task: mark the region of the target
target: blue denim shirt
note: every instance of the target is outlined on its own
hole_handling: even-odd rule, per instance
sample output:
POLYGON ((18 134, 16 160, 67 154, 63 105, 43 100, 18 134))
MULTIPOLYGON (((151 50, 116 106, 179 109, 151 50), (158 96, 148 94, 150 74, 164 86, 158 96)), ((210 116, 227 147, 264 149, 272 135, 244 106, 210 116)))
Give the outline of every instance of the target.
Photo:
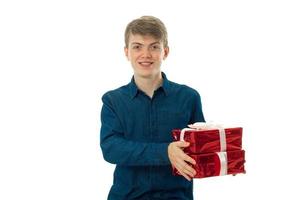
POLYGON ((200 97, 197 91, 187 86, 179 84, 169 81, 163 72, 163 84, 154 93, 152 99, 136 87, 133 77, 130 83, 117 89, 105 93, 102 98, 103 104, 101 112, 101 123, 100 144, 104 159, 110 163, 116 164, 113 183, 108 196, 108 200, 126 200, 137 199, 146 200, 165 199, 170 200, 172 199, 189 200, 193 199, 193 183, 188 181, 182 176, 174 176, 167 152, 168 146, 172 141, 172 137, 171 133, 172 129, 181 129, 192 123, 204 121, 202 110, 200 97))

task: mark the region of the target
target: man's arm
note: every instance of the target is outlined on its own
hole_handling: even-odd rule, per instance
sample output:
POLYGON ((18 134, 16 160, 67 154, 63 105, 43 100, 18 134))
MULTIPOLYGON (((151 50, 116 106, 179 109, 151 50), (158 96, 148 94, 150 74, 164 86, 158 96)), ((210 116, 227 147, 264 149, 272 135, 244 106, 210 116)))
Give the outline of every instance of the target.
POLYGON ((170 164, 168 156, 168 147, 169 143, 145 143, 133 141, 124 138, 123 133, 123 129, 110 101, 105 95, 102 99, 103 101, 103 105, 101 113, 101 121, 100 144, 104 159, 108 162, 115 164, 124 165, 166 165, 170 164))

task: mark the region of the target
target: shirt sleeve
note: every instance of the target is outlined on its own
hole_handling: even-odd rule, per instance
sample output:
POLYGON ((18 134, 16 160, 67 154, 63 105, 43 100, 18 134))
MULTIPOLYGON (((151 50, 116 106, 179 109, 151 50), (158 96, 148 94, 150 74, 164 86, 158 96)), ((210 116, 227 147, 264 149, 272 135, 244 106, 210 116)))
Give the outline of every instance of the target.
POLYGON ((205 119, 203 114, 202 107, 201 98, 199 94, 195 89, 194 91, 195 93, 194 98, 193 111, 191 119, 190 124, 197 122, 205 122, 205 119))
POLYGON ((101 120, 100 141, 100 145, 104 159, 108 162, 113 164, 133 166, 160 165, 169 165, 170 163, 168 156, 168 147, 169 143, 146 143, 129 140, 124 138, 124 134, 122 126, 115 111, 112 102, 105 94, 102 98, 103 104, 101 112, 101 120))

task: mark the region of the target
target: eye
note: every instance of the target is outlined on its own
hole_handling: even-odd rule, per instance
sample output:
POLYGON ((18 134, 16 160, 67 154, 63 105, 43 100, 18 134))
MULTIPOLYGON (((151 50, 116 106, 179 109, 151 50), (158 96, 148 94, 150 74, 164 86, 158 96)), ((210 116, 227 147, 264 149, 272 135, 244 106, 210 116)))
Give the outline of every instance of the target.
POLYGON ((137 50, 141 49, 141 45, 134 45, 133 44, 132 49, 136 49, 137 50))
POLYGON ((159 50, 160 49, 160 45, 152 45, 151 48, 153 50, 159 50))

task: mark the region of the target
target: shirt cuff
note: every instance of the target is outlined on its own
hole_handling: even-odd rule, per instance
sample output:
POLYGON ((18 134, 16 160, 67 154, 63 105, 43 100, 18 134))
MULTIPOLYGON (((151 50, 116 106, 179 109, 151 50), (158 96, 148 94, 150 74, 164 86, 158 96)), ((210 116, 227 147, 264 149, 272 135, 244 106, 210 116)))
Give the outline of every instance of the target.
POLYGON ((156 157, 155 158, 155 163, 158 165, 170 165, 171 163, 169 159, 168 152, 168 147, 170 143, 161 143, 156 145, 158 146, 153 150, 155 150, 155 154, 153 154, 158 156, 156 157))

